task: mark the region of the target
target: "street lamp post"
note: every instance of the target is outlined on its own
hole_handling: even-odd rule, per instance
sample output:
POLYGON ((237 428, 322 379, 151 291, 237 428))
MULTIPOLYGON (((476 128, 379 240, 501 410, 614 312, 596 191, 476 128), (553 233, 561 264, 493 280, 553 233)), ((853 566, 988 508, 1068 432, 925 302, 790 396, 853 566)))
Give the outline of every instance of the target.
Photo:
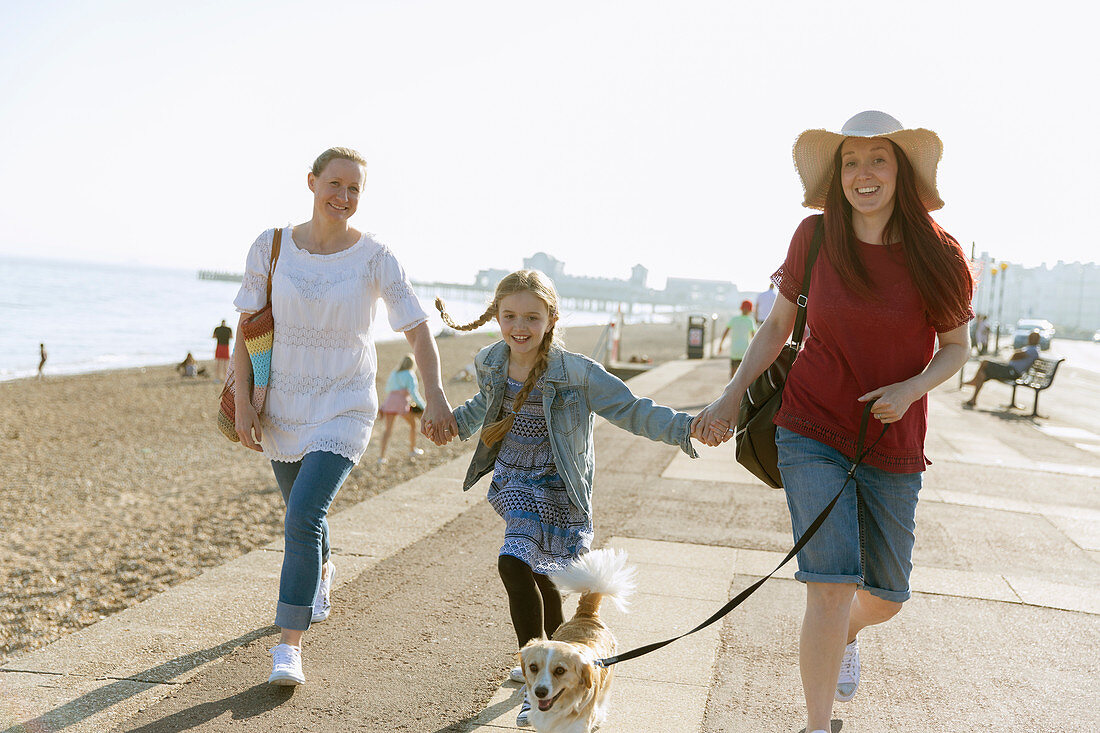
POLYGON ((995 354, 999 349, 999 341, 1004 309, 1004 292, 1005 288, 1006 272, 1009 266, 1007 262, 1000 262, 999 269, 1001 273, 1000 282, 1000 298, 998 314, 998 323, 995 344, 995 354))
MULTIPOLYGON (((991 267, 991 279, 989 287, 988 318, 993 318, 995 313, 996 299, 996 295, 997 275, 999 271, 994 263, 991 267)), ((1000 324, 999 319, 996 322, 994 342, 995 340, 995 344, 993 354, 997 354, 997 341, 999 340, 1000 324)))
POLYGON ((995 288, 997 280, 995 276, 999 272, 996 261, 992 260, 990 264, 990 268, 991 280, 988 294, 987 314, 990 319, 995 319, 996 292, 995 288))

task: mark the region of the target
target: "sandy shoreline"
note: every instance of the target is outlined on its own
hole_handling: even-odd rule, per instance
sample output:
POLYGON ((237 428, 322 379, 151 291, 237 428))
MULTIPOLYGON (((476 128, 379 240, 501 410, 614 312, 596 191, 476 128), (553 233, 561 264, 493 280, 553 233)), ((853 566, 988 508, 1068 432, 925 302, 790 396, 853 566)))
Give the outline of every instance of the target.
MULTIPOLYGON (((0 662, 80 628, 270 541, 281 532, 283 506, 269 466, 261 456, 232 444, 219 435, 213 422, 220 385, 212 379, 182 380, 169 365, 30 380, 0 381, 0 483, 7 509, 0 516, 0 662)), ((467 450, 468 446, 457 441, 440 449, 421 437, 424 457, 408 460, 404 432, 396 429, 384 468, 376 467, 381 427, 377 428, 364 458, 351 474, 332 507, 333 513, 404 481, 467 450)), ((628 325, 623 336, 622 357, 646 354, 658 363, 684 355, 683 324, 628 325)), ((495 334, 477 333, 438 340, 449 401, 453 406, 473 395, 473 383, 448 381, 495 334)), ((565 334, 567 349, 590 354, 603 327, 576 327, 565 334)), ((382 382, 408 348, 404 342, 377 344, 382 382)))

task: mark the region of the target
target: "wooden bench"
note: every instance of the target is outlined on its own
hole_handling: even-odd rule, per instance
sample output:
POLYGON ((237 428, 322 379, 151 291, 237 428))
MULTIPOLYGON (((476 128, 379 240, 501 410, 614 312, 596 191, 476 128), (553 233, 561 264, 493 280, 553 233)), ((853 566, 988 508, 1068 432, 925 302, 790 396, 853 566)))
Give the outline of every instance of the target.
POLYGON ((1021 409, 1025 407, 1017 405, 1015 401, 1017 387, 1026 387, 1035 390, 1032 417, 1040 417, 1037 412, 1039 393, 1050 387, 1060 364, 1066 360, 1063 358, 1055 360, 1038 358, 1025 373, 1014 379, 1007 379, 997 380, 1007 384, 1011 384, 1013 389, 1009 409, 1016 408, 1021 409))

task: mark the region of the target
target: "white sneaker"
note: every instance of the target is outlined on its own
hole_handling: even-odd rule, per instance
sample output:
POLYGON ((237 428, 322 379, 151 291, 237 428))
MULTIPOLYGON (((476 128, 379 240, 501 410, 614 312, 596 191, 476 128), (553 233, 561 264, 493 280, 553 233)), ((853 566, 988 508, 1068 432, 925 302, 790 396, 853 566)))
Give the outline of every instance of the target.
POLYGON ((303 684, 305 680, 302 669, 300 648, 285 644, 278 644, 269 650, 273 657, 273 669, 268 681, 270 684, 284 686, 294 686, 303 684))
POLYGON ((860 678, 860 664, 858 638, 846 646, 835 690, 834 700, 841 702, 847 702, 854 698, 857 690, 860 678))
POLYGON ((313 603, 311 622, 316 623, 324 621, 329 617, 331 610, 331 603, 330 594, 335 571, 334 565, 330 559, 325 565, 327 572, 323 576, 313 603))
POLYGON ((516 719, 516 727, 528 727, 530 724, 528 718, 531 707, 531 705, 525 693, 524 698, 521 704, 519 712, 516 719))
POLYGON ((420 456, 424 455, 425 451, 420 448, 413 448, 409 454, 411 458, 416 458, 420 456))
POLYGON ((511 669, 509 675, 510 680, 519 684, 527 684, 524 676, 522 667, 516 666, 511 669))

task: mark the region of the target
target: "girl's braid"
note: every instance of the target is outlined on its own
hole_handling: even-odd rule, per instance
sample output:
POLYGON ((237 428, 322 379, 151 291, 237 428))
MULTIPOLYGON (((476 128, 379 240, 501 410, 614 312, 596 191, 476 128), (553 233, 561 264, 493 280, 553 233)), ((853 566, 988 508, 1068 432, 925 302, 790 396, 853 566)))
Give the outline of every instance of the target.
POLYGON ((453 329, 461 331, 467 331, 474 330, 491 320, 497 314, 497 303, 496 299, 478 319, 470 323, 463 325, 458 325, 446 311, 444 302, 439 296, 435 300, 435 306, 440 313, 443 321, 446 325, 453 329))
POLYGON ((557 322, 552 322, 544 335, 536 360, 514 401, 511 410, 505 410, 504 416, 496 422, 483 428, 482 433, 482 440, 486 445, 491 447, 502 439, 512 427, 516 414, 520 410, 539 379, 547 371, 549 351, 554 339, 554 329, 557 322))

